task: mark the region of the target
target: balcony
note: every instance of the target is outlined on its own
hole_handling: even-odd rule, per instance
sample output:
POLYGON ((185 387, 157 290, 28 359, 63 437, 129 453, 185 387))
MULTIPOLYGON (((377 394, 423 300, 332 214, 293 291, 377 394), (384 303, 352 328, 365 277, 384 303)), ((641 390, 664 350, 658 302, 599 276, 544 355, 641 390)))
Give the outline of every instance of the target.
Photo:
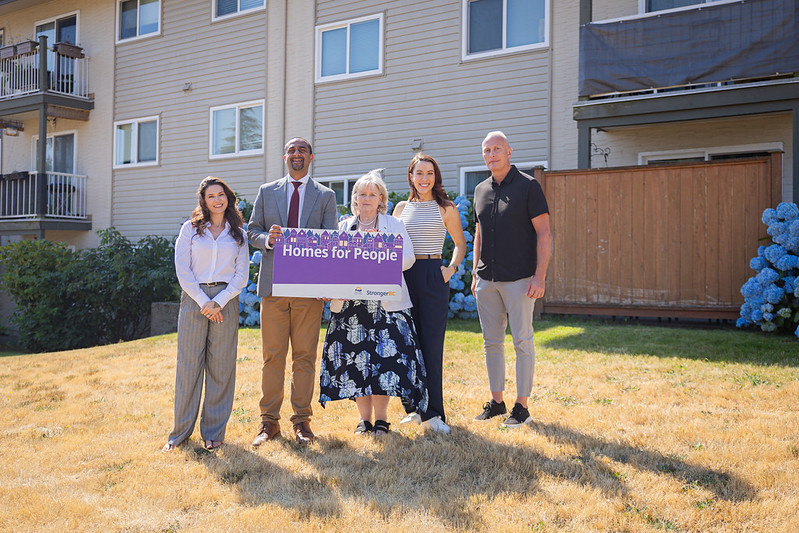
POLYGON ((693 9, 585 24, 580 29, 580 71, 579 96, 583 99, 598 99, 669 94, 681 90, 703 90, 789 78, 799 72, 799 5, 791 0, 775 0, 768 2, 742 2, 699 5, 693 9))
POLYGON ((88 120, 89 111, 94 107, 93 96, 89 87, 89 60, 81 47, 67 43, 57 43, 48 48, 46 36, 40 36, 38 41, 25 41, 0 48, 0 116, 4 116, 38 110, 44 106, 48 116, 82 120, 88 120))
POLYGON ((87 176, 55 172, 38 173, 34 172, 16 172, 0 176, 0 230, 7 232, 19 232, 42 231, 46 229, 84 230, 92 229, 87 212, 87 176))

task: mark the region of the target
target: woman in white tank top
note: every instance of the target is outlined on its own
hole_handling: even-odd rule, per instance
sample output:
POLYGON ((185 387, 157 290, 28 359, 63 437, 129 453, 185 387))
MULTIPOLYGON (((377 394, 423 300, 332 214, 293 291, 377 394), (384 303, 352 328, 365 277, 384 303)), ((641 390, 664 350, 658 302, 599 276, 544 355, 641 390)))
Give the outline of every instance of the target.
POLYGON ((425 412, 410 412, 401 423, 420 422, 428 430, 449 433, 450 429, 446 422, 443 404, 442 380, 444 339, 448 314, 449 296, 449 281, 466 254, 466 243, 458 211, 443 189, 441 172, 435 160, 428 155, 417 154, 410 163, 408 170, 408 181, 410 188, 409 200, 398 204, 392 214, 404 222, 417 257, 414 266, 403 272, 413 306, 411 310, 427 372, 428 408, 425 412), (443 244, 448 231, 455 245, 450 263, 444 267, 442 260, 443 244))

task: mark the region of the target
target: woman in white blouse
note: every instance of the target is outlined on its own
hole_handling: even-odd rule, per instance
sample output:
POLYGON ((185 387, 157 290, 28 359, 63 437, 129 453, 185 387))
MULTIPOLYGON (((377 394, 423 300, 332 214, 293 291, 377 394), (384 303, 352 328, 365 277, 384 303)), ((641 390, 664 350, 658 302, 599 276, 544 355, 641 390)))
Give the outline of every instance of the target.
POLYGON ((209 176, 202 181, 198 190, 198 204, 189 220, 183 224, 175 244, 175 263, 178 280, 183 290, 178 319, 176 383, 175 392, 174 427, 162 451, 170 452, 192 434, 199 411, 202 388, 205 381, 205 395, 200 423, 201 436, 207 449, 214 450, 223 444, 226 426, 231 413, 234 393, 239 309, 238 295, 248 282, 249 266, 248 247, 241 214, 238 210, 234 193, 222 180, 209 176))

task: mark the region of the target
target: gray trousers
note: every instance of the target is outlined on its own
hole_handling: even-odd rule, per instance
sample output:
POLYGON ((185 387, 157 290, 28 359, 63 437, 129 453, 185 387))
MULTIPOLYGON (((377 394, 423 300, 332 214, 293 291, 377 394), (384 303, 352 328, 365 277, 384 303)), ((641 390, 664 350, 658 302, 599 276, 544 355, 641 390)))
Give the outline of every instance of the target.
POLYGON ((505 366, 504 343, 506 327, 509 323, 516 355, 516 384, 518 397, 529 397, 532 389, 535 360, 533 320, 533 312, 535 300, 527 297, 526 292, 530 277, 510 282, 497 282, 485 280, 477 275, 476 298, 478 311, 484 342, 485 358, 491 392, 500 392, 505 390, 505 366))
MULTIPOLYGON (((168 438, 169 444, 177 445, 190 436, 193 431, 199 411, 202 388, 205 381, 205 393, 200 424, 201 437, 205 440, 224 441, 226 426, 231 413, 234 395, 238 332, 239 302, 238 297, 231 299, 223 309, 223 323, 213 323, 200 313, 200 307, 191 297, 182 293, 178 321, 176 374, 174 416, 174 427, 168 438)), ((207 295, 212 298, 223 289, 224 284, 211 287, 201 286, 207 295)))

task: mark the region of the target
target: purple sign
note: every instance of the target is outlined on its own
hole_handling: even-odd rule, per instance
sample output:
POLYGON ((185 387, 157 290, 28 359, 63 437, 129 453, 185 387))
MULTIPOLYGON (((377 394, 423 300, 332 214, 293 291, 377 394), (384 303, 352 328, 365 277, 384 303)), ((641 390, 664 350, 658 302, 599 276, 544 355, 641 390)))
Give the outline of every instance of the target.
POLYGON ((401 296, 403 239, 401 235, 376 232, 349 232, 345 231, 289 228, 284 230, 283 235, 274 241, 273 294, 277 296, 321 297, 351 299, 399 300, 401 296))

